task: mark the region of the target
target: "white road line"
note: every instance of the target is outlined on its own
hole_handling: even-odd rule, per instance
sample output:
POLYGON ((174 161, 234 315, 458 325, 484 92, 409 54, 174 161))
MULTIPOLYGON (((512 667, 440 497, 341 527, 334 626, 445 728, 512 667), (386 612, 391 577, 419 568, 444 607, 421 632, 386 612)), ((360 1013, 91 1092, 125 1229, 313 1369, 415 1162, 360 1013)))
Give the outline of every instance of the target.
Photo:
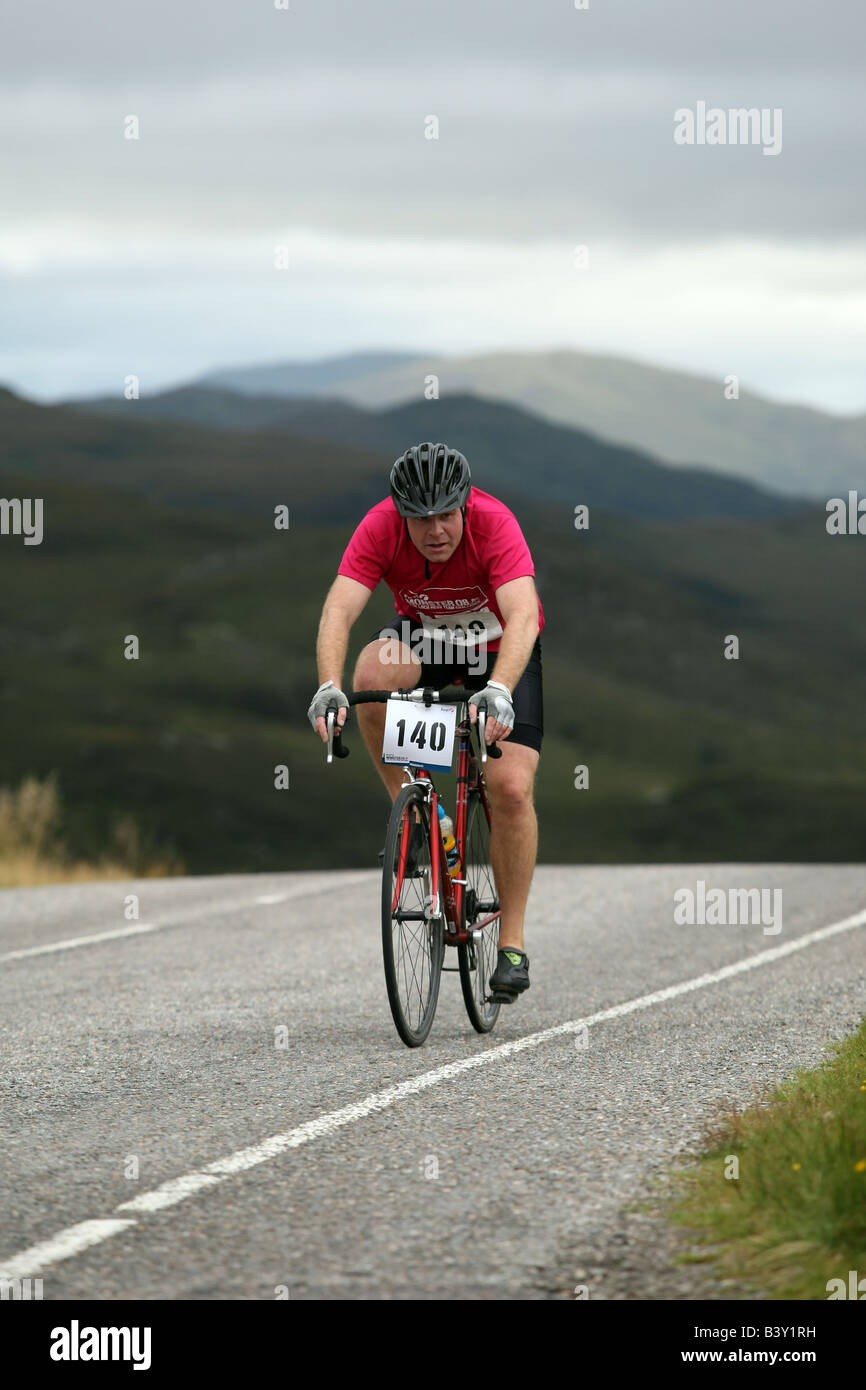
POLYGON ((202 1189, 217 1184, 221 1179, 204 1172, 195 1172, 167 1182, 159 1187, 120 1204, 116 1210, 121 1211, 157 1211, 176 1204, 202 1189))
POLYGON ((134 1218, 89 1220, 66 1229, 53 1238, 24 1250, 10 1260, 5 1262, 1 1277, 8 1278, 31 1278, 29 1272, 69 1258, 103 1241, 121 1230, 135 1225, 134 1218))
POLYGON ((154 931, 158 929, 157 924, 140 923, 135 925, 86 936, 49 943, 39 946, 16 950, 0 955, 0 962, 47 954, 93 944, 104 941, 122 938, 154 931))
MULTIPOLYGON (((202 1170, 174 1179, 119 1206, 115 1210, 155 1211, 173 1205, 226 1178, 248 1170, 283 1153, 329 1135, 343 1127, 470 1070, 491 1064, 569 1033, 639 1011, 751 971, 866 924, 866 909, 852 916, 716 970, 611 1007, 581 1019, 572 1020, 442 1066, 319 1117, 205 1166, 202 1170)), ((0 1262, 0 1277, 36 1277, 47 1264, 57 1263, 135 1223, 118 1219, 85 1222, 59 1233, 55 1238, 0 1262)))
MULTIPOLYGON (((136 935, 153 932, 198 922, 237 911, 251 903, 248 899, 245 903, 236 903, 221 907, 197 907, 192 911, 153 923, 142 923, 70 939, 64 939, 29 948, 23 948, 0 954, 0 963, 52 953, 136 935)), ((359 874, 343 878, 335 885, 333 881, 312 886, 308 884, 298 884, 278 894, 262 896, 250 901, 263 905, 295 900, 309 896, 317 896, 368 881, 372 870, 367 870, 359 874)))

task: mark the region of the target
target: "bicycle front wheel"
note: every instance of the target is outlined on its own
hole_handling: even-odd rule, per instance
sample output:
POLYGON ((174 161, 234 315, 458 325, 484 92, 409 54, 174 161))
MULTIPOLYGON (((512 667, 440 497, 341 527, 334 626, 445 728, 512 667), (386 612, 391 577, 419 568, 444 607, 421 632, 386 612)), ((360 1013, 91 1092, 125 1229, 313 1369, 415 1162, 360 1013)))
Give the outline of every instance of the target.
POLYGON ((468 794, 465 877, 467 881, 464 900, 466 907, 464 922, 469 938, 466 944, 458 947, 458 963, 465 1006, 472 1025, 480 1033, 491 1032, 498 1016, 500 1005, 491 1001, 490 977, 496 969, 500 931, 499 904, 490 856, 490 831, 489 810, 480 790, 475 789, 468 794), (495 914, 485 926, 479 928, 474 925, 495 914))
POLYGON ((428 1036, 437 1005, 444 952, 444 922, 438 904, 432 904, 432 880, 430 818, 424 787, 415 782, 402 788, 393 806, 385 843, 382 889, 382 924, 384 967, 390 1008, 399 1036, 409 1047, 421 1046, 428 1036), (407 861, 410 844, 413 848, 414 873, 407 861), (412 829, 419 822, 421 831, 412 829))

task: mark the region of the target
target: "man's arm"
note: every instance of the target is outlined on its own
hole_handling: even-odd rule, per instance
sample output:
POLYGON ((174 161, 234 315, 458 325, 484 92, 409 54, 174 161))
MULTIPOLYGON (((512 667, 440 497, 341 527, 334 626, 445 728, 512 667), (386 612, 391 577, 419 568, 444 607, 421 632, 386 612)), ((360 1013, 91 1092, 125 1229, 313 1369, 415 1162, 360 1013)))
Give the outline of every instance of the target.
MULTIPOLYGON (((506 622, 493 669, 488 680, 501 683, 512 693, 526 666, 539 630, 538 615, 538 603, 534 580, 531 576, 522 576, 500 586, 495 592, 498 605, 506 622)), ((484 740, 489 743, 499 739, 508 739, 512 729, 498 720, 492 712, 488 714, 484 740)), ((477 706, 469 702, 470 719, 474 722, 477 716, 477 706)))
POLYGON ((495 591, 496 601, 505 620, 504 630, 490 679, 500 682, 513 692, 515 686, 524 672, 539 630, 537 593, 534 580, 531 576, 523 576, 503 584, 495 591))
MULTIPOLYGON (((365 585, 344 575, 337 576, 325 600, 319 625, 316 654, 320 686, 330 680, 337 689, 341 687, 350 631, 369 600, 372 590, 365 585)), ((327 738, 325 719, 320 716, 316 722, 316 730, 323 739, 327 738)), ((343 707, 338 710, 336 722, 340 728, 344 725, 348 710, 343 707)))
POLYGON ((341 686, 349 636, 352 627, 369 600, 372 590, 365 585, 344 575, 337 576, 325 600, 319 625, 317 643, 317 664, 320 684, 332 679, 336 686, 341 686))

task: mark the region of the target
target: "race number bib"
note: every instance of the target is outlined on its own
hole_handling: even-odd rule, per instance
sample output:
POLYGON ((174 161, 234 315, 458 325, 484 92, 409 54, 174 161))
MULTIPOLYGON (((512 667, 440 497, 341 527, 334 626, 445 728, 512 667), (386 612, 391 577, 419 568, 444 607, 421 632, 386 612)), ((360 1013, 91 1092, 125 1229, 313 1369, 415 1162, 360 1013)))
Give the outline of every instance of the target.
POLYGON ((458 645, 476 646, 481 642, 492 641, 504 635, 501 625, 495 614, 490 609, 482 609, 472 612, 459 614, 437 615, 424 614, 420 620, 426 632, 434 637, 438 634, 442 640, 458 645))
POLYGON ((478 584, 450 586, 433 584, 418 589, 402 588, 395 592, 399 610, 408 611, 421 626, 427 650, 432 654, 421 659, 432 664, 483 648, 486 643, 499 639, 503 634, 502 623, 490 606, 490 598, 485 588, 478 584), (448 648, 440 656, 436 655, 436 648, 448 648))
POLYGON ((386 717, 382 756, 383 763, 405 765, 441 770, 449 770, 452 762, 456 723, 456 705, 433 704, 428 707, 422 702, 409 702, 401 700, 388 700, 386 707, 386 717))

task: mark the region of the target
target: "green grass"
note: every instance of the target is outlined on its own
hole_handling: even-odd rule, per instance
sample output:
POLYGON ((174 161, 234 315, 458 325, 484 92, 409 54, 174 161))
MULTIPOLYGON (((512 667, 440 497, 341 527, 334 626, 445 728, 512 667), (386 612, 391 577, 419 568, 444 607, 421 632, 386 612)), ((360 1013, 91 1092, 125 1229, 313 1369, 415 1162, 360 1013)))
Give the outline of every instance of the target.
POLYGON ((697 1166, 676 1178, 677 1194, 669 1213, 676 1223, 687 1228, 696 1250, 686 1259, 709 1261, 717 1274, 777 1299, 826 1300, 828 1280, 842 1278, 847 1286, 850 1269, 866 1277, 866 1021, 855 1035, 834 1046, 834 1055, 816 1069, 801 1071, 762 1102, 742 1112, 734 1111, 719 1118, 708 1137, 709 1149, 697 1166), (732 1159, 738 1162, 738 1177, 724 1175, 735 1171, 732 1159))

